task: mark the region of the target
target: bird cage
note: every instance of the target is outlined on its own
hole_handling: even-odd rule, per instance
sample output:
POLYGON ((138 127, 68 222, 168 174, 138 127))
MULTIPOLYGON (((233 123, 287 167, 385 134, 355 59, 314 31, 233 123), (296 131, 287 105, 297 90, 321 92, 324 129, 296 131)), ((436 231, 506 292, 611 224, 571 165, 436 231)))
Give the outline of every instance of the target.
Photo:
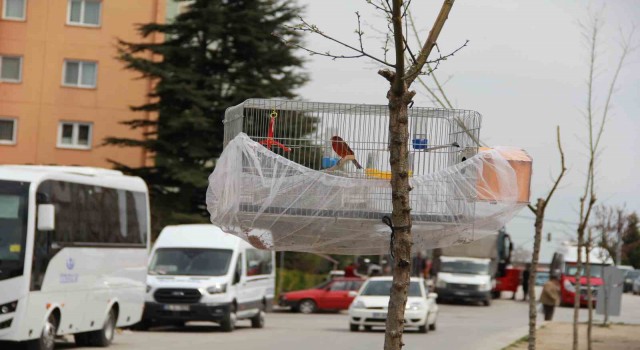
MULTIPOLYGON (((390 229, 380 220, 392 212, 389 153, 389 106, 379 105, 345 104, 263 99, 251 99, 226 110, 224 121, 224 150, 210 179, 207 200, 212 222, 262 248, 344 254, 380 254, 388 251, 390 229)), ((412 107, 408 110, 409 124, 409 154, 410 200, 415 250, 471 241, 483 233, 497 230, 518 206, 515 172, 496 149, 478 153, 481 116, 475 111, 412 107), (483 178, 489 166, 492 170, 490 183, 483 178)))

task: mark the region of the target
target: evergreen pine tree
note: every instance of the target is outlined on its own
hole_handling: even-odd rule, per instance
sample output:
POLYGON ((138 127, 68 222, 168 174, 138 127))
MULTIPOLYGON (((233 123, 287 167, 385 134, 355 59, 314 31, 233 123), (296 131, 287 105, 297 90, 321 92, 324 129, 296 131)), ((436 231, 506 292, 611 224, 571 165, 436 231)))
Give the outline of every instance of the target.
MULTIPOLYGON (((140 26, 139 31, 143 37, 162 34, 166 40, 158 44, 119 41, 119 56, 127 68, 140 72, 143 78, 151 78, 155 85, 150 104, 131 107, 134 111, 157 112, 157 120, 138 119, 125 122, 132 128, 144 128, 148 131, 144 140, 110 137, 104 143, 126 147, 143 147, 154 155, 154 165, 149 167, 131 168, 115 163, 116 167, 144 178, 150 186, 152 199, 154 231, 168 223, 180 223, 204 221, 204 196, 207 185, 207 180, 223 147, 223 121, 225 109, 249 98, 294 97, 294 90, 307 81, 307 76, 299 70, 304 61, 295 55, 293 47, 283 45, 273 32, 294 42, 300 41, 300 34, 282 26, 300 15, 301 9, 288 0, 194 0, 188 11, 177 16, 173 22, 165 24, 149 23, 140 26)), ((316 125, 312 122, 310 128, 301 132, 312 132, 316 125)))

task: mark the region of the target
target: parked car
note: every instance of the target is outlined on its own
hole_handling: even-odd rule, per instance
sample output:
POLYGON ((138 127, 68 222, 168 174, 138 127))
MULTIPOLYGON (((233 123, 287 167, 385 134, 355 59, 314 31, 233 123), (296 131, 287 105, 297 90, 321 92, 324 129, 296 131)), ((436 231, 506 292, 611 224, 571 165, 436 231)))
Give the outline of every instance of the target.
POLYGON ((634 281, 632 285, 632 292, 635 296, 636 295, 640 294, 640 277, 637 277, 634 281))
POLYGON ((537 271, 536 274, 535 286, 541 286, 545 284, 549 279, 550 276, 549 271, 537 271))
POLYGON ((640 277, 640 270, 626 270, 625 273, 624 279, 623 290, 624 293, 632 291, 633 284, 634 280, 640 277))
MULTIPOLYGON (((373 277, 367 280, 360 290, 349 309, 349 326, 351 331, 359 331, 361 325, 367 332, 374 327, 384 327, 387 319, 387 308, 389 301, 392 282, 392 277, 386 276, 384 277, 373 277)), ((436 301, 437 297, 437 293, 430 293, 428 288, 424 279, 412 277, 410 281, 406 311, 405 312, 405 327, 417 327, 420 332, 426 333, 430 330, 435 330, 438 311, 438 307, 436 301)))
POLYGON ((292 311, 297 311, 307 314, 313 313, 319 310, 347 310, 355 296, 349 294, 350 291, 354 292, 358 290, 364 281, 362 278, 352 278, 336 277, 320 285, 310 289, 289 292, 282 294, 279 298, 279 306, 291 307, 292 311))

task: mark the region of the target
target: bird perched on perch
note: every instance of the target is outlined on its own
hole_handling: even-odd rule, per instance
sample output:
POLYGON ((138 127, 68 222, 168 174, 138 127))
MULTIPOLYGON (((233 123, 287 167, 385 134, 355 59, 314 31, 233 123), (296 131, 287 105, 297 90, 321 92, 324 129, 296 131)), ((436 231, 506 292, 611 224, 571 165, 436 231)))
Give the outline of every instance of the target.
POLYGON ((349 160, 353 162, 357 169, 362 169, 362 167, 356 159, 353 151, 345 141, 339 136, 333 136, 331 139, 332 143, 332 147, 335 153, 341 158, 341 162, 347 160, 349 160))

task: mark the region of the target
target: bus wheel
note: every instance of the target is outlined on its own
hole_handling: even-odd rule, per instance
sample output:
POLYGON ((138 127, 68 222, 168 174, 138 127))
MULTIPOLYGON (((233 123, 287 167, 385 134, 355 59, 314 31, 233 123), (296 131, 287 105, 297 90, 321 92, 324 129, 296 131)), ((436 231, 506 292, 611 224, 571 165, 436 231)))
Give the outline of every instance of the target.
POLYGON ((40 338, 39 338, 28 343, 27 348, 30 350, 53 350, 55 345, 55 339, 57 332, 58 324, 58 320, 54 312, 52 312, 47 319, 43 328, 40 338))
POLYGON ((109 312, 105 321, 103 325, 102 329, 86 333, 88 339, 90 344, 94 346, 102 347, 106 347, 110 345, 113 339, 115 332, 117 316, 115 310, 112 308, 109 312))

